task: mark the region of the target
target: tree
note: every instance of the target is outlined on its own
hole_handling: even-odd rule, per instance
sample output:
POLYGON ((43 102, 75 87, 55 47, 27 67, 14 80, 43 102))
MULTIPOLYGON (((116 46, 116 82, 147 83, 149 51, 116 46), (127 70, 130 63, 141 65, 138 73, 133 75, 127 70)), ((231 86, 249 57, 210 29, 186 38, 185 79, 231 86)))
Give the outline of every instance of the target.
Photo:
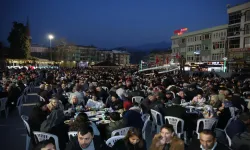
POLYGON ((8 41, 10 44, 10 53, 9 57, 14 58, 25 59, 30 58, 30 43, 28 35, 26 34, 27 32, 27 28, 22 23, 14 22, 13 21, 13 26, 11 32, 9 34, 8 41))

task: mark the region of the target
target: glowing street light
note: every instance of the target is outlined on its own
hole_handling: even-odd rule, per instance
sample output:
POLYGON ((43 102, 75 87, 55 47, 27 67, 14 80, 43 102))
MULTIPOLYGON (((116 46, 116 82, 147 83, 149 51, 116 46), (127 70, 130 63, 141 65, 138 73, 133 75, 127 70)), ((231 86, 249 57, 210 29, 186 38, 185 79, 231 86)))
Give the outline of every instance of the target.
POLYGON ((54 37, 51 33, 50 35, 49 33, 48 38, 50 41, 50 58, 52 62, 52 53, 51 42, 54 38, 54 37))

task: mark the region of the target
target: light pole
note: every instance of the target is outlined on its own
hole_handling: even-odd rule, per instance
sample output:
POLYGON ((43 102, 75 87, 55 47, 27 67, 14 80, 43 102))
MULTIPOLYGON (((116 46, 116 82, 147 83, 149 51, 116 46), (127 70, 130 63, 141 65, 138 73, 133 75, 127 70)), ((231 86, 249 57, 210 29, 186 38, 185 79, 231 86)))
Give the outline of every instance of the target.
POLYGON ((224 57, 223 59, 224 61, 223 72, 226 72, 226 65, 227 57, 224 57))
POLYGON ((51 34, 49 34, 48 37, 50 41, 50 59, 52 62, 52 53, 51 42, 53 38, 54 40, 54 36, 51 34))

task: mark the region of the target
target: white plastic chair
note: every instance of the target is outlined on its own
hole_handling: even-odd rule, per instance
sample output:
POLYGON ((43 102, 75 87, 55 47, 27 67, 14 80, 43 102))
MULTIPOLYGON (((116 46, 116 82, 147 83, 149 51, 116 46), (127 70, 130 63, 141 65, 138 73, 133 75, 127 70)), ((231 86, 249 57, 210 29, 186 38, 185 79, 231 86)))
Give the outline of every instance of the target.
POLYGON ((22 95, 18 98, 16 106, 18 109, 19 115, 21 116, 23 104, 24 95, 22 95))
POLYGON ((142 121, 144 122, 149 118, 150 120, 150 114, 143 114, 141 117, 142 121))
POLYGON ((199 131, 199 127, 201 122, 203 122, 203 127, 204 125, 203 129, 212 129, 214 125, 216 127, 218 120, 217 119, 209 118, 211 119, 206 119, 202 118, 204 119, 200 119, 197 121, 196 134, 198 135, 197 138, 198 140, 200 138, 199 131))
POLYGON ((35 131, 33 132, 34 134, 37 138, 38 142, 39 142, 50 139, 51 138, 53 138, 55 142, 56 150, 60 150, 59 145, 58 137, 55 135, 47 133, 35 131))
POLYGON ((124 138, 126 136, 120 135, 122 136, 114 136, 110 138, 106 141, 106 145, 110 147, 114 147, 113 146, 115 143, 117 141, 124 138))
POLYGON ((30 92, 33 92, 34 90, 34 83, 32 82, 30 82, 29 87, 30 92))
POLYGON ((104 86, 102 86, 102 90, 103 88, 106 92, 110 92, 109 91, 108 87, 104 86))
POLYGON ((132 103, 137 102, 135 103, 141 104, 141 100, 142 102, 144 98, 140 96, 136 96, 132 97, 132 103))
POLYGON ((24 95, 24 99, 26 103, 28 98, 28 97, 27 93, 28 95, 29 87, 26 87, 23 92, 22 95, 24 95))
POLYGON ((126 127, 124 128, 123 128, 115 130, 111 133, 111 137, 119 135, 126 135, 127 133, 131 127, 126 127))
POLYGON ((6 107, 6 103, 8 99, 6 96, 5 98, 1 98, 0 101, 0 116, 1 114, 1 113, 4 109, 5 113, 5 117, 8 118, 9 109, 10 108, 6 107))
POLYGON ((71 136, 73 137, 77 136, 77 131, 71 131, 69 132, 68 133, 69 138, 70 140, 71 136))
POLYGON ((39 95, 38 94, 39 98, 39 101, 41 101, 45 102, 46 100, 42 97, 39 95))
POLYGON ((153 122, 152 126, 152 130, 150 131, 153 131, 154 125, 157 126, 157 133, 161 131, 160 130, 161 127, 164 123, 162 117, 162 115, 158 112, 152 109, 149 111, 151 111, 153 122), (157 116, 159 116, 159 123, 157 117, 157 116))
POLYGON ((225 128, 224 131, 226 135, 228 142, 229 147, 231 147, 232 141, 231 143, 231 139, 228 135, 226 131, 228 127, 231 123, 233 121, 237 118, 235 117, 233 117, 229 119, 225 128))
POLYGON ((176 117, 169 116, 165 116, 165 120, 168 120, 168 123, 172 125, 173 125, 173 127, 175 131, 175 133, 179 136, 177 137, 181 138, 181 134, 184 134, 184 120, 176 117), (177 131, 177 127, 179 122, 181 122, 181 130, 179 134, 177 131))
POLYGON ((145 117, 146 118, 144 122, 144 124, 142 130, 142 134, 144 141, 146 138, 146 128, 149 123, 150 119, 150 115, 148 113, 147 115, 149 116, 145 117))
POLYGON ((27 121, 28 121, 29 117, 24 115, 22 115, 21 118, 24 123, 24 125, 27 131, 26 138, 26 150, 29 150, 30 141, 31 137, 30 139, 31 133, 30 126, 29 125, 27 121))
POLYGON ((174 99, 176 97, 174 92, 173 91, 169 91, 172 93, 174 99))

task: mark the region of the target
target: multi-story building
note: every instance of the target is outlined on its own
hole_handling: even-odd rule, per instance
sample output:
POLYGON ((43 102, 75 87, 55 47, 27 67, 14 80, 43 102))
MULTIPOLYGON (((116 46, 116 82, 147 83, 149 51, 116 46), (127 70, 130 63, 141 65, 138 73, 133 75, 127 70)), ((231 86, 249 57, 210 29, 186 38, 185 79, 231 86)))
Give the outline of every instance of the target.
POLYGON ((167 50, 165 51, 154 51, 150 52, 149 57, 148 55, 148 59, 147 61, 148 65, 153 66, 157 65, 161 66, 170 62, 172 58, 171 51, 172 50, 167 50))
POLYGON ((227 35, 227 31, 228 25, 220 25, 222 26, 218 26, 201 30, 182 34, 180 35, 175 35, 171 37, 172 43, 172 56, 176 56, 175 58, 175 62, 177 62, 177 60, 178 56, 182 56, 186 57, 186 62, 198 62, 219 61, 223 61, 223 57, 225 57, 226 49, 227 35))
POLYGON ((101 62, 111 59, 112 51, 102 50, 98 50, 97 53, 97 61, 100 62, 101 62))
POLYGON ((130 54, 127 52, 126 51, 112 50, 111 57, 112 62, 118 65, 120 65, 125 66, 130 64, 130 54))
POLYGON ((228 47, 229 47, 228 51, 228 55, 229 65, 230 63, 229 70, 231 67, 231 71, 234 67, 238 67, 240 68, 244 66, 249 62, 250 62, 250 2, 242 4, 231 7, 229 4, 227 11, 228 15, 229 15, 228 30, 228 47))
POLYGON ((97 62, 98 61, 97 58, 97 48, 93 46, 87 46, 77 45, 77 49, 75 54, 77 59, 76 61, 80 61, 89 62, 91 64, 93 64, 97 62))
POLYGON ((30 53, 31 51, 31 56, 44 59, 49 59, 50 52, 48 47, 35 44, 33 44, 30 49, 31 49, 30 53))

